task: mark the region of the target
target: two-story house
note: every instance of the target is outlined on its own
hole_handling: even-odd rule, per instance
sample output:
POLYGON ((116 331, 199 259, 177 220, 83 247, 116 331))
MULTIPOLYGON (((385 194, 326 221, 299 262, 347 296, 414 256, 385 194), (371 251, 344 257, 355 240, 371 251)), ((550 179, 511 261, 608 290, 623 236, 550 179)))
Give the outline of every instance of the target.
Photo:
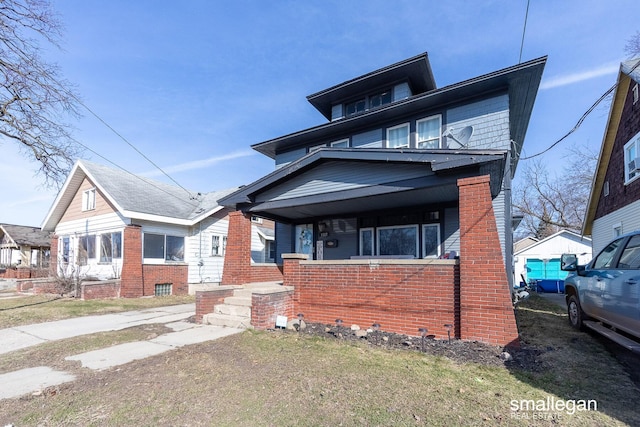
POLYGON ((612 239, 623 234, 640 229, 640 58, 634 58, 621 64, 606 126, 591 191, 582 234, 592 236, 594 256, 612 239))
MULTIPOLYGON (((224 258, 228 241, 228 219, 229 209, 219 204, 218 199, 233 192, 236 188, 202 194, 133 174, 126 171, 82 160, 76 163, 43 222, 42 230, 54 233, 51 249, 55 272, 60 276, 79 281, 93 280, 90 286, 83 286, 83 298, 110 296, 134 297, 154 295, 187 294, 191 289, 201 289, 219 284, 223 274, 224 258), (105 292, 104 281, 110 279, 118 283, 105 292)), ((251 262, 260 265, 266 264, 273 265, 274 222, 255 217, 251 224, 251 262)))
MULTIPOLYGON (((256 215, 276 221, 276 260, 284 264, 283 284, 295 287, 291 313, 304 312, 305 319, 331 323, 337 318, 367 326, 375 321, 388 330, 416 335, 420 326, 439 336, 447 336, 447 328, 453 328, 457 337, 506 344, 518 341, 511 300, 512 254, 511 182, 515 172, 546 59, 538 59, 437 89, 426 52, 310 95, 307 100, 327 119, 327 123, 253 145, 254 149, 275 160, 275 171, 219 201, 244 213, 231 219, 230 234, 235 222, 256 215)), ((228 258, 224 270, 233 270, 234 258, 228 258)))

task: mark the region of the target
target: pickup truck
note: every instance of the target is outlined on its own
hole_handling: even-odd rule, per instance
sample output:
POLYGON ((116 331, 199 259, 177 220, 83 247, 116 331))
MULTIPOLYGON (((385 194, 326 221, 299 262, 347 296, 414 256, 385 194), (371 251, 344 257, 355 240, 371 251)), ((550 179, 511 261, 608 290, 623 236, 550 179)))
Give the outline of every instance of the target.
POLYGON ((571 273, 565 280, 565 296, 570 324, 575 328, 580 329, 587 327, 603 335, 634 352, 640 352, 640 230, 617 238, 610 243, 586 266, 578 265, 576 256, 572 254, 563 254, 561 260, 561 269, 571 273))

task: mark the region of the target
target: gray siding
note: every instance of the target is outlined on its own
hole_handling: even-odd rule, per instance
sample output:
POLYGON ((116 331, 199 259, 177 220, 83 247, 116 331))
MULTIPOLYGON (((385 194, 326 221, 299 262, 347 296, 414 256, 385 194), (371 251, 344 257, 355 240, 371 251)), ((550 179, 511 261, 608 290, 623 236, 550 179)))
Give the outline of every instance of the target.
POLYGON ((272 189, 268 190, 256 197, 256 202, 290 199, 291 198, 335 192, 366 187, 382 183, 386 183, 432 175, 431 169, 423 165, 402 164, 396 165, 387 165, 383 169, 376 165, 367 163, 357 164, 350 162, 332 162, 326 164, 322 164, 306 173, 291 179, 272 189))
MULTIPOLYGON (((505 94, 450 109, 446 111, 446 120, 445 129, 451 129, 454 135, 466 126, 473 126, 473 134, 469 142, 468 148, 473 149, 510 149, 509 118, 509 100, 507 95, 505 94)), ((458 148, 458 144, 451 140, 451 148, 458 148)))
POLYGON ((320 239, 324 241, 336 239, 338 243, 337 247, 331 248, 324 247, 323 254, 323 260, 329 260, 348 259, 353 255, 358 255, 358 240, 357 221, 354 217, 347 219, 334 219, 322 221, 328 225, 328 229, 329 235, 320 239))
POLYGON ((383 148, 383 134, 382 129, 376 129, 358 134, 352 136, 352 147, 363 148, 383 148))
POLYGON ((293 227, 292 225, 276 222, 275 225, 276 257, 275 262, 278 264, 282 264, 282 260, 281 255, 284 253, 293 253, 294 251, 292 244, 292 232, 293 227))
POLYGON ((620 226, 622 234, 626 234, 633 231, 640 230, 640 199, 625 206, 622 208, 604 216, 594 220, 592 228, 592 236, 593 256, 597 255, 614 237, 614 227, 620 226))
POLYGON ((442 237, 443 243, 442 254, 454 251, 460 256, 460 234, 459 213, 459 209, 457 208, 447 208, 444 212, 444 234, 442 237))
POLYGON ((343 117, 343 108, 342 104, 332 105, 331 118, 332 121, 343 117))
POLYGON ((277 154, 275 159, 275 163, 276 169, 294 161, 308 154, 306 148, 298 149, 277 154))
POLYGON ((400 100, 405 99, 411 96, 411 92, 410 89, 409 84, 405 82, 406 83, 402 83, 395 86, 393 92, 393 101, 397 101, 400 100))

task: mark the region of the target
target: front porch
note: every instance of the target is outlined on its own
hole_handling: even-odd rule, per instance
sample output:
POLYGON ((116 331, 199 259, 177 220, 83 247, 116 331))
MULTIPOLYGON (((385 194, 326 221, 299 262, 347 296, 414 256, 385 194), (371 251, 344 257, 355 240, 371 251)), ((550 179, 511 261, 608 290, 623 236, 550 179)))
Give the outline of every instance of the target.
MULTIPOLYGON (((509 346, 518 345, 518 335, 509 286, 492 204, 489 176, 477 176, 458 180, 459 198, 459 235, 460 259, 419 258, 401 259, 357 256, 353 259, 321 260, 310 260, 308 254, 293 253, 281 254, 283 291, 266 297, 252 295, 252 326, 256 328, 274 328, 277 315, 294 318, 301 312, 306 321, 333 324, 336 319, 342 319, 345 325, 356 324, 364 328, 378 322, 383 330, 419 336, 418 328, 426 328, 438 338, 447 338, 447 325, 451 325, 452 336, 466 340, 477 340, 496 345, 509 346)), ((225 261, 225 274, 232 273, 236 286, 256 280, 249 261, 242 266, 234 256, 225 261)), ((251 216, 238 211, 230 215, 230 229, 246 229, 251 216)), ((230 239, 228 249, 241 253, 248 253, 247 239, 230 239)), ((206 301, 216 296, 197 293, 196 312, 202 315, 206 312, 206 301)))

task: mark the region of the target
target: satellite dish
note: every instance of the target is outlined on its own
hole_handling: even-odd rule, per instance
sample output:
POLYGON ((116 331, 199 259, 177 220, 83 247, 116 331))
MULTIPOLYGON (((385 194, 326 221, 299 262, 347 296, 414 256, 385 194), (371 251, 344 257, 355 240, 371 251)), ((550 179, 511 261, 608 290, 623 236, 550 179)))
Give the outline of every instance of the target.
POLYGON ((453 139, 457 143, 459 144, 460 148, 466 148, 469 141, 473 133, 473 126, 466 126, 454 135, 452 129, 447 130, 442 136, 453 139))

